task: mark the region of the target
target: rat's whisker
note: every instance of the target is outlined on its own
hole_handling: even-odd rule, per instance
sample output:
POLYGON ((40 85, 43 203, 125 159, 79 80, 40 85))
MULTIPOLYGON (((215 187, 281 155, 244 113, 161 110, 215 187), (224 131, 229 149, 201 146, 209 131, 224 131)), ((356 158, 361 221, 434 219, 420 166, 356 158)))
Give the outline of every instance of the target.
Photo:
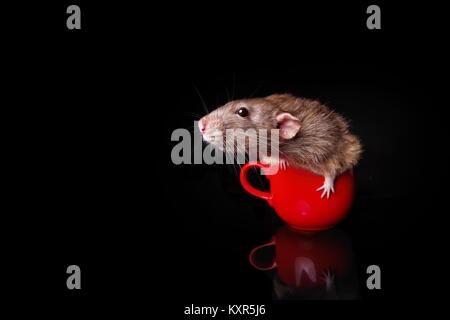
POLYGON ((228 89, 225 85, 225 89, 227 100, 227 101, 231 101, 231 97, 228 89))
POLYGON ((262 86, 263 84, 261 81, 257 86, 255 90, 253 90, 253 91, 248 98, 252 98, 256 93, 262 86))
MULTIPOLYGON (((238 175, 239 177, 239 173, 237 169, 234 161, 233 160, 232 164, 234 171, 237 177, 238 175)), ((229 143, 228 141, 226 142, 228 147, 229 147, 229 143)))
POLYGON ((232 94, 232 100, 236 99, 235 98, 236 80, 236 74, 237 73, 233 72, 233 79, 232 94))
POLYGON ((234 134, 237 139, 234 140, 239 140, 239 138, 243 138, 256 139, 256 141, 259 151, 264 146, 267 153, 268 149, 272 150, 270 151, 276 151, 280 154, 284 156, 285 156, 285 153, 276 146, 277 145, 271 144, 269 149, 268 139, 262 139, 260 136, 256 135, 251 135, 247 133, 238 131, 234 134))
POLYGON ((197 88, 194 84, 192 84, 200 99, 205 112, 206 112, 207 115, 209 112, 209 111, 206 104, 204 99, 203 98, 201 94, 197 88))
POLYGON ((183 113, 187 116, 189 116, 192 117, 190 116, 197 118, 195 119, 199 119, 203 117, 202 115, 196 113, 190 112, 185 112, 183 113))

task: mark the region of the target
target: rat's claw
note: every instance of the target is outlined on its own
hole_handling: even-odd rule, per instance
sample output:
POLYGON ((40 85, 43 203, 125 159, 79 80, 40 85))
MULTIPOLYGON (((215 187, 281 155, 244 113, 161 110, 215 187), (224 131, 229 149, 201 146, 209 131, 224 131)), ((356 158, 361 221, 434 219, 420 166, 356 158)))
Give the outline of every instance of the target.
POLYGON ((324 190, 323 191, 321 197, 322 199, 326 193, 328 198, 328 196, 329 192, 325 189, 325 185, 324 185, 321 187, 316 189, 316 191, 324 190))
POLYGON ((329 268, 324 270, 323 271, 321 274, 321 278, 327 282, 328 283, 334 281, 334 271, 329 268))
POLYGON ((325 176, 324 184, 315 191, 318 191, 323 190, 321 196, 322 200, 326 194, 327 200, 330 196, 330 193, 334 193, 334 179, 328 176, 325 176))
POLYGON ((323 270, 320 277, 325 281, 325 286, 326 284, 327 291, 329 291, 333 288, 334 284, 335 275, 333 270, 331 269, 325 269, 327 270, 323 270))
POLYGON ((279 158, 279 163, 281 171, 282 170, 286 170, 288 166, 289 163, 288 162, 286 159, 281 158, 280 160, 279 158))

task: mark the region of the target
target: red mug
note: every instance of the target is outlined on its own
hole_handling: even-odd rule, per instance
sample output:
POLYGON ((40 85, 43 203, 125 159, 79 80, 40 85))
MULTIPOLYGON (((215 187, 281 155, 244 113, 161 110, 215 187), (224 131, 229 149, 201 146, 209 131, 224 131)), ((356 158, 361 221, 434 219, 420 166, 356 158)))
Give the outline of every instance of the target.
POLYGON ((255 167, 259 168, 265 172, 269 173, 269 166, 259 162, 249 162, 242 167, 240 174, 240 180, 244 189, 251 194, 266 200, 274 209, 281 219, 285 221, 289 227, 299 230, 307 230, 311 231, 328 229, 333 227, 346 217, 351 207, 354 196, 354 179, 352 170, 347 171, 337 177, 334 182, 334 188, 335 192, 330 194, 329 198, 321 198, 322 193, 315 190, 323 185, 324 181, 324 177, 300 168, 294 168, 289 166, 285 169, 279 169, 277 173, 266 176, 270 184, 270 192, 265 192, 257 189, 250 184, 247 179, 247 174, 250 169, 255 167))

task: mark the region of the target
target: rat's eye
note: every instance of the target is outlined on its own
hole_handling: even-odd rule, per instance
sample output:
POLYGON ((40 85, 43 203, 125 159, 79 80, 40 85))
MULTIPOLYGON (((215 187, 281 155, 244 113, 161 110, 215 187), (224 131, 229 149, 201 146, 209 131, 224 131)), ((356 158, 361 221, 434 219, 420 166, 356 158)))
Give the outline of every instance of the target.
POLYGON ((237 114, 242 117, 246 117, 250 114, 249 113, 248 109, 247 109, 243 107, 241 108, 240 108, 236 111, 236 115, 237 114))

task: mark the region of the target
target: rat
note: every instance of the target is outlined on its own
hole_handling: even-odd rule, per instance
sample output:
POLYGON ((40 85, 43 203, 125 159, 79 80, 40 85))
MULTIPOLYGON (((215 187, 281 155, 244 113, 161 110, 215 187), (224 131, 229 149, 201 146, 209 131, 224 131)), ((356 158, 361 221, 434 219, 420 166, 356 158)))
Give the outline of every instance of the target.
MULTIPOLYGON (((274 94, 266 97, 243 99, 231 101, 216 109, 199 120, 198 127, 205 141, 222 148, 224 143, 223 138, 227 129, 254 129, 279 130, 279 157, 265 156, 263 162, 274 164, 278 163, 282 170, 289 166, 302 168, 324 177, 323 185, 318 187, 316 191, 322 191, 321 198, 325 196, 329 198, 331 193, 334 193, 334 180, 340 174, 354 167, 361 157, 362 147, 359 138, 349 131, 349 124, 345 118, 318 101, 294 96, 290 94, 274 94)), ((270 140, 269 133, 266 138, 270 140)))

